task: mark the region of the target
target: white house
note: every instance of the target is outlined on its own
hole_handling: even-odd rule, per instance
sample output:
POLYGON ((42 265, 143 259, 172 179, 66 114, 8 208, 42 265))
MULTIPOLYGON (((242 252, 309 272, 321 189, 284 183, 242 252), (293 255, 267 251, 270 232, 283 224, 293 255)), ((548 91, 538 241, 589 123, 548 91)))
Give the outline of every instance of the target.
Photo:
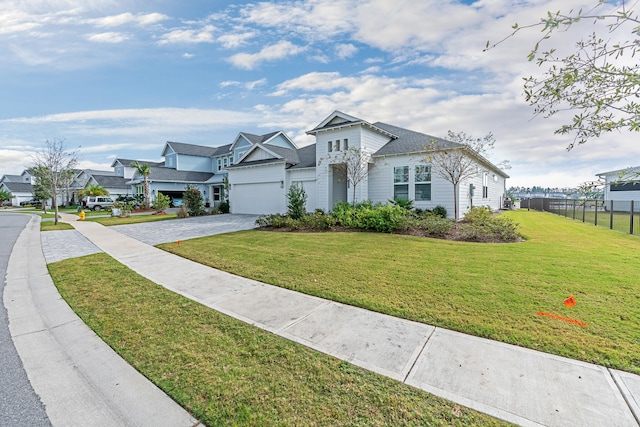
POLYGON ((604 192, 604 196, 605 204, 610 201, 619 202, 619 208, 624 209, 628 209, 629 201, 640 201, 640 167, 634 167, 595 174, 605 181, 604 192))
MULTIPOLYGON (((294 184, 302 185, 307 194, 307 212, 317 208, 329 211, 339 202, 353 202, 353 188, 349 188, 344 168, 338 166, 353 150, 364 154, 369 172, 355 188, 355 201, 370 200, 375 203, 385 203, 394 198, 412 199, 416 208, 429 209, 442 204, 453 217, 454 207, 453 185, 439 176, 432 165, 425 161, 425 148, 433 141, 448 147, 455 146, 453 142, 384 123, 370 123, 339 111, 335 111, 307 134, 315 136, 315 144, 300 149, 284 135, 278 143, 256 143, 228 169, 229 193, 231 212, 253 214, 285 213, 287 204, 286 195, 290 186, 294 184)), ((508 175, 481 156, 470 153, 476 165, 476 176, 458 185, 458 212, 462 215, 474 205, 484 205, 499 210, 503 205, 508 175)))
POLYGON ((29 172, 26 170, 20 175, 3 175, 0 179, 0 189, 7 191, 13 195, 10 201, 13 206, 19 206, 21 202, 25 202, 34 199, 33 190, 33 178, 29 172))

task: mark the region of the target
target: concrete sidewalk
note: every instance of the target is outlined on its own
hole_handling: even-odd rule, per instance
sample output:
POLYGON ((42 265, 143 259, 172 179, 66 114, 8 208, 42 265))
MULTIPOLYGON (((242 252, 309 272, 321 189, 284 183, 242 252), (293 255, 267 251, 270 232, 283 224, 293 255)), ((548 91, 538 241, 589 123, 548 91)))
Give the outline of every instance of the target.
POLYGON ((82 322, 59 295, 48 273, 41 246, 39 227, 39 220, 34 216, 16 241, 8 264, 4 300, 8 315, 11 336, 32 386, 45 406, 47 415, 54 426, 177 426, 192 427, 200 424, 193 417, 129 365, 82 322))
POLYGON ((95 246, 138 273, 165 287, 216 310, 294 341, 502 419, 522 425, 569 426, 637 426, 640 415, 640 377, 623 372, 408 321, 294 292, 236 276, 195 263, 160 250, 97 223, 76 221, 75 216, 63 217, 95 246))

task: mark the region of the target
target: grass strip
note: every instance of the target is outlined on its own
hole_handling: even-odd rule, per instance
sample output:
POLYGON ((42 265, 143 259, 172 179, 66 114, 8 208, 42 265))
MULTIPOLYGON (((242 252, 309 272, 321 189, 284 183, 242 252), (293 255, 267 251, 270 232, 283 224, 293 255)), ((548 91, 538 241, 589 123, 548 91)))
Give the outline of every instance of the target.
POLYGON ((505 425, 501 421, 352 365, 233 319, 167 290, 136 274, 104 253, 49 264, 49 271, 61 294, 86 324, 126 360, 196 417, 210 426, 233 425, 265 426, 288 425, 321 426, 383 426, 390 425, 423 426, 505 425))
POLYGON ((483 337, 640 374, 640 238, 575 221, 552 214, 521 210, 507 214, 515 220, 528 240, 522 243, 496 244, 457 242, 400 235, 368 233, 297 233, 262 231, 248 231, 183 241, 181 245, 164 244, 159 247, 206 265, 271 284, 392 315, 483 337), (535 314, 544 312, 586 323, 586 327, 535 314), (568 309, 562 302, 571 295, 576 295, 577 305, 568 309))
POLYGON ((64 223, 59 221, 57 225, 56 226, 54 221, 41 221, 40 224, 40 230, 42 231, 65 230, 74 230, 73 226, 67 223, 64 223))
POLYGON ((92 221, 97 222, 105 226, 132 224, 150 222, 169 220, 177 219, 177 214, 173 213, 159 215, 155 214, 133 215, 126 217, 111 217, 89 218, 85 219, 85 221, 92 221))

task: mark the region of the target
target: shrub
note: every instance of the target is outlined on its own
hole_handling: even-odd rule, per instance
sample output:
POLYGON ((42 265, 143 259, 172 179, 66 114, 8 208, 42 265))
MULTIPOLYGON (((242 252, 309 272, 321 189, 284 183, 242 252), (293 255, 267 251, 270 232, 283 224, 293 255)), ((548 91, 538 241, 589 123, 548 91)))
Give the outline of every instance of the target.
POLYGON ((439 237, 443 237, 453 229, 455 225, 454 221, 442 217, 434 214, 424 216, 417 221, 417 228, 424 232, 426 234, 430 236, 439 237))
POLYGON ((186 207, 190 216, 199 216, 204 214, 205 212, 202 194, 198 188, 188 184, 183 195, 183 205, 186 205, 186 207))
POLYGON ((485 225, 490 221, 493 216, 493 212, 490 207, 484 206, 477 206, 471 208, 464 216, 463 221, 478 225, 485 225))
POLYGON ((184 204, 182 205, 181 205, 176 213, 177 217, 180 218, 187 218, 189 215, 189 213, 186 206, 184 204))
POLYGON ((447 211, 445 207, 440 205, 437 205, 434 209, 433 207, 432 213, 442 218, 447 218, 447 211))
POLYGON ((502 216, 494 216, 490 208, 486 207, 474 207, 464 216, 464 223, 460 224, 458 228, 460 240, 481 242, 494 241, 513 242, 518 240, 522 237, 518 231, 518 225, 509 218, 502 216))
POLYGON ((293 219, 299 219, 303 217, 306 213, 306 206, 307 196, 306 192, 303 187, 297 184, 292 184, 289 188, 287 195, 288 205, 288 215, 293 219))
POLYGON ((225 214, 230 212, 230 204, 228 200, 225 200, 221 202, 217 207, 219 213, 225 214))
POLYGON ((256 220, 256 225, 262 227, 283 228, 298 229, 299 225, 297 221, 293 219, 288 216, 279 214, 266 215, 268 216, 261 217, 256 220))
POLYGON ((331 215, 326 215, 323 213, 315 212, 315 213, 306 215, 299 219, 298 221, 300 228, 311 230, 327 230, 332 228, 336 226, 337 222, 335 218, 331 215))
POLYGON ((392 205, 397 206, 403 208, 407 210, 412 210, 414 206, 414 201, 409 199, 401 198, 394 198, 393 200, 389 200, 389 201, 392 205))

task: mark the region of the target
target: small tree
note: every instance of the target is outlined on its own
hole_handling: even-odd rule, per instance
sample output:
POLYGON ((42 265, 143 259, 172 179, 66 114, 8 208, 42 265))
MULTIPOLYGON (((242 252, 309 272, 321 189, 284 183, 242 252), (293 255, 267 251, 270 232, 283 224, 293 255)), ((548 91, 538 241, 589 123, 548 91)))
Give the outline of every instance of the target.
POLYGON ((8 191, 1 189, 0 190, 0 205, 2 205, 4 201, 9 200, 13 197, 12 193, 8 191))
POLYGON ((78 161, 77 156, 77 150, 71 151, 67 151, 63 140, 55 140, 53 141, 46 141, 44 148, 33 155, 33 159, 34 167, 31 169, 36 173, 33 174, 49 192, 52 199, 54 210, 54 219, 56 226, 58 223, 58 196, 64 184, 64 178, 68 173, 68 171, 74 169, 78 161))
POLYGON ((203 201, 203 197, 199 189, 192 185, 187 185, 185 192, 183 194, 183 204, 185 204, 189 215, 192 216, 199 216, 205 213, 203 201))
POLYGON ((478 160, 479 156, 484 156, 494 147, 495 139, 491 132, 482 138, 475 138, 463 132, 454 133, 448 130, 448 137, 449 141, 441 141, 431 140, 431 143, 425 147, 425 154, 423 160, 425 163, 429 163, 435 166, 434 172, 453 185, 454 213, 455 220, 459 220, 458 205, 458 196, 459 186, 461 182, 471 179, 478 175, 478 160))
POLYGON ((346 177, 347 183, 352 187, 352 202, 354 207, 356 204, 356 192, 357 186, 367 178, 369 173, 369 161, 371 156, 364 150, 350 146, 348 149, 343 151, 331 160, 338 163, 333 164, 334 169, 342 172, 346 177))
POLYGON ((141 163, 137 161, 133 161, 135 162, 131 162, 130 167, 133 167, 139 175, 143 177, 144 195, 144 208, 149 210, 150 204, 150 187, 148 179, 151 173, 151 169, 149 165, 145 163, 141 163))
POLYGON ((306 213, 306 206, 307 196, 306 192, 302 186, 296 183, 290 186, 287 194, 288 204, 288 215, 293 219, 299 219, 303 217, 306 213))
POLYGON ((159 191, 156 198, 154 201, 152 206, 154 210, 159 213, 164 211, 170 206, 171 198, 167 195, 165 195, 160 192, 159 191))

